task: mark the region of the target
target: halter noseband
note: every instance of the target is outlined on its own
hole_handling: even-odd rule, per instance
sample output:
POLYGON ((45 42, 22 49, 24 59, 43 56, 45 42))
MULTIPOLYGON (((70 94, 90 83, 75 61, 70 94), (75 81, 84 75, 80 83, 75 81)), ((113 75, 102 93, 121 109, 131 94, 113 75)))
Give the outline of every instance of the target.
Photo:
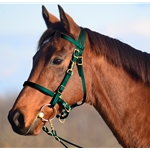
POLYGON ((62 38, 74 44, 76 47, 68 68, 64 77, 60 85, 55 92, 53 92, 46 88, 42 86, 35 83, 29 81, 25 81, 23 85, 24 86, 29 86, 38 90, 44 94, 45 94, 52 97, 52 99, 50 103, 49 107, 53 108, 56 104, 57 103, 61 104, 62 105, 64 109, 62 110, 61 114, 60 114, 55 117, 62 119, 66 118, 69 114, 70 111, 77 106, 78 106, 82 105, 85 101, 86 97, 86 86, 84 77, 83 66, 82 67, 83 63, 82 55, 84 48, 85 36, 85 32, 83 28, 81 28, 81 31, 77 41, 72 38, 69 36, 62 34, 61 33, 61 38, 62 38), (63 91, 64 90, 67 83, 73 73, 73 70, 76 63, 78 69, 78 73, 81 78, 83 90, 84 95, 83 98, 82 102, 80 104, 76 103, 70 106, 61 98, 61 95, 63 91))

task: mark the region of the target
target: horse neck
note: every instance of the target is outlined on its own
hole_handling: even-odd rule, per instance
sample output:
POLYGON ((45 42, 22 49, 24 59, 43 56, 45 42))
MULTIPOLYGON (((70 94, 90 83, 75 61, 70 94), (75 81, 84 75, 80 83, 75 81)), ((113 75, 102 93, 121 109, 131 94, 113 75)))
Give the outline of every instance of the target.
POLYGON ((94 106, 95 108, 100 114, 119 142, 123 147, 146 147, 150 146, 150 125, 149 127, 150 117, 146 114, 150 114, 150 87, 143 83, 133 80, 128 73, 124 71, 121 67, 116 67, 108 62, 103 56, 97 56, 93 55, 90 62, 91 66, 90 68, 91 80, 91 84, 90 84, 87 98, 87 102, 94 106))

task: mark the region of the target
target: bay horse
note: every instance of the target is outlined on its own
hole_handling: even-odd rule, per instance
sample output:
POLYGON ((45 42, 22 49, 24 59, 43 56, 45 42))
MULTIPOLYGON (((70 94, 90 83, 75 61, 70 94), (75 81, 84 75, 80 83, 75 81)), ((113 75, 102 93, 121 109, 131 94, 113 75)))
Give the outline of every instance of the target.
POLYGON ((76 24, 72 17, 66 13, 60 5, 58 5, 60 17, 60 19, 49 13, 45 6, 42 6, 42 15, 47 27, 47 29, 40 38, 37 51, 33 58, 33 66, 30 74, 28 80, 24 83, 24 87, 21 91, 8 115, 8 119, 14 131, 21 135, 38 135, 41 129, 47 122, 49 120, 56 116, 60 119, 66 118, 71 110, 77 106, 79 106, 85 102, 94 107, 102 117, 120 144, 124 147, 150 147, 150 95, 150 55, 134 48, 118 40, 101 34, 86 28, 82 28, 76 24))

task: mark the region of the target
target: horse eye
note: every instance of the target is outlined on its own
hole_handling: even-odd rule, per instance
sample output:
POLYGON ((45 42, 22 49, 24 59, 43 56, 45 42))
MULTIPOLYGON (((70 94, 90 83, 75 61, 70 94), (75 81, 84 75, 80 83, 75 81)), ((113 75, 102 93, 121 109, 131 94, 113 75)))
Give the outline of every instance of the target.
POLYGON ((59 58, 57 58, 57 57, 53 59, 53 64, 56 65, 60 65, 61 64, 63 60, 59 58))

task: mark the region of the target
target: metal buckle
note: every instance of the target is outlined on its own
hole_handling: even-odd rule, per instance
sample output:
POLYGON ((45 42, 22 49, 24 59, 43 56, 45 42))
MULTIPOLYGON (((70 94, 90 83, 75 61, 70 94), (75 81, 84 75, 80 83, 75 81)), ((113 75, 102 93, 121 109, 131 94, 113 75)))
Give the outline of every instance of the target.
POLYGON ((74 53, 76 50, 79 54, 80 50, 76 48, 75 48, 74 53))
POLYGON ((74 56, 77 60, 78 58, 79 57, 75 55, 76 50, 79 54, 80 50, 76 48, 75 48, 74 52, 74 56))
POLYGON ((81 63, 77 63, 77 65, 83 65, 83 56, 77 56, 79 57, 77 58, 82 60, 81 63))
POLYGON ((62 86, 64 90, 65 86, 61 85, 60 86, 58 90, 58 93, 61 95, 63 91, 61 93, 59 90, 62 86))
POLYGON ((73 70, 72 69, 68 69, 67 72, 68 74, 70 70, 71 74, 72 76, 73 74, 73 70))
POLYGON ((67 112, 69 113, 71 111, 71 107, 66 103, 65 103, 64 107, 67 112), (67 104, 69 107, 69 109, 66 108, 67 104))

